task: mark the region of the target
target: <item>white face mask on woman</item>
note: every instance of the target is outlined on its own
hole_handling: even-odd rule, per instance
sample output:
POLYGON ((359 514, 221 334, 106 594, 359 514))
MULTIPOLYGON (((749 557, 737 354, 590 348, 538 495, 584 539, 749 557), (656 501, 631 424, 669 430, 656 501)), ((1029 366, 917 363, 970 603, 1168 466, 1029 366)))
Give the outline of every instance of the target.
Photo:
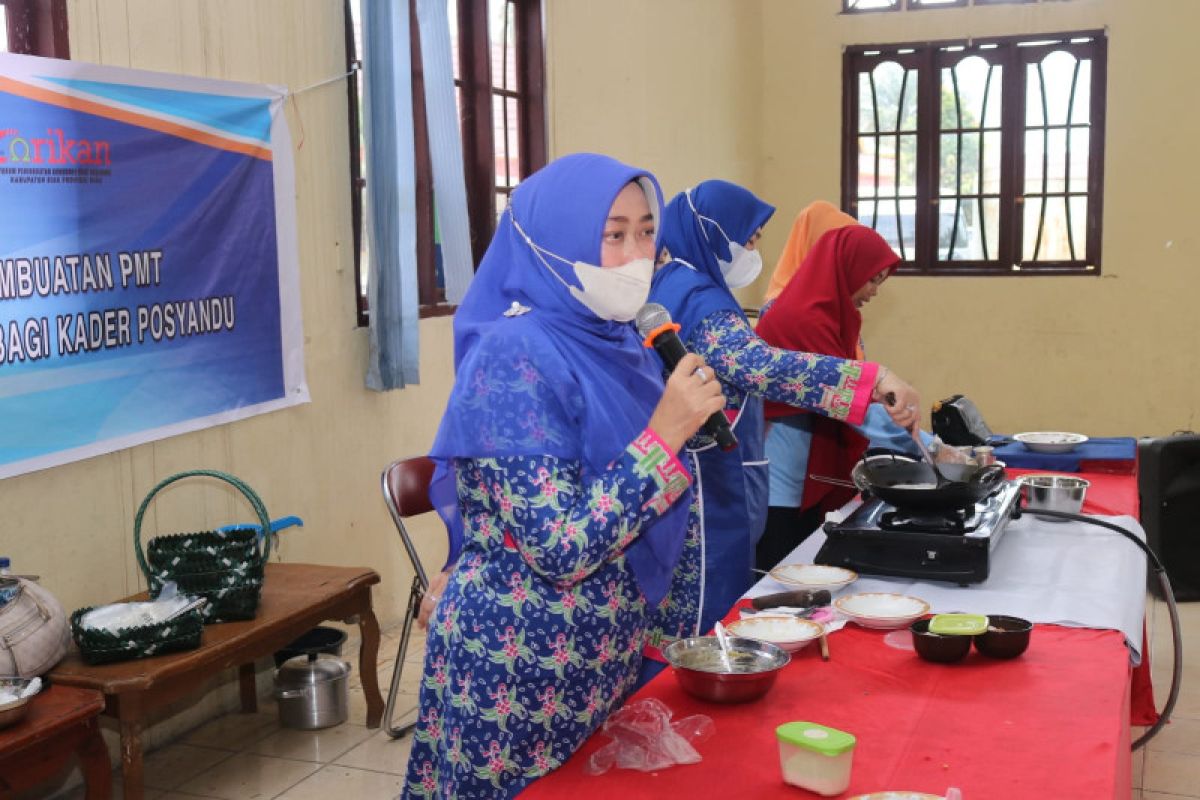
POLYGON ((515 228, 545 267, 566 287, 571 295, 601 319, 623 323, 632 321, 648 299, 654 268, 653 260, 646 258, 636 259, 618 267, 602 267, 579 261, 571 262, 533 242, 510 213, 509 216, 515 228), (543 254, 570 265, 582 288, 574 287, 564 280, 546 261, 543 254))
POLYGON ((762 259, 757 250, 748 250, 742 245, 733 241, 715 220, 700 213, 691 199, 690 189, 684 192, 690 207, 697 219, 701 221, 700 229, 706 240, 712 244, 702 222, 710 222, 727 241, 731 259, 727 261, 717 257, 718 264, 727 286, 732 289, 744 288, 754 282, 762 270, 762 259))

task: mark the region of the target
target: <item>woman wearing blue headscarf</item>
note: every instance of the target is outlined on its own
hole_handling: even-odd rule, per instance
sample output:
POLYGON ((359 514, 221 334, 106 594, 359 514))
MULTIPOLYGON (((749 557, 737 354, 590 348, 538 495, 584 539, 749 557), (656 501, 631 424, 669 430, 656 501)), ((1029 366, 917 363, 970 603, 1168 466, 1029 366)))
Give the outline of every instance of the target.
MULTIPOLYGON (((872 398, 879 402, 891 392, 896 398, 888 411, 901 427, 915 423, 920 398, 909 385, 878 364, 773 348, 757 337, 731 290, 749 285, 762 269, 756 242, 775 209, 739 185, 712 179, 674 197, 665 209, 658 243, 670 259, 655 275, 650 300, 664 305, 680 328, 680 336, 690 352, 702 354, 718 376, 727 400, 725 412, 740 443, 736 449, 723 453, 710 438, 700 436, 687 443, 686 457, 701 495, 702 518, 689 534, 667 598, 653 614, 649 653, 676 638, 704 633, 729 610, 751 584, 755 547, 765 524, 768 502, 762 402, 766 398, 854 423, 862 422, 872 398)), ((643 679, 662 666, 646 660, 643 679)))
POLYGON ((691 355, 663 385, 661 367, 627 323, 646 300, 653 268, 655 225, 662 206, 654 177, 603 156, 583 154, 561 158, 524 181, 515 191, 455 320, 456 381, 431 454, 438 465, 430 495, 450 526, 452 573, 430 621, 418 717, 404 790, 405 797, 509 797, 568 758, 622 700, 637 678, 645 636, 645 612, 664 597, 687 530, 691 478, 675 455, 706 417, 725 405, 719 389, 691 355))

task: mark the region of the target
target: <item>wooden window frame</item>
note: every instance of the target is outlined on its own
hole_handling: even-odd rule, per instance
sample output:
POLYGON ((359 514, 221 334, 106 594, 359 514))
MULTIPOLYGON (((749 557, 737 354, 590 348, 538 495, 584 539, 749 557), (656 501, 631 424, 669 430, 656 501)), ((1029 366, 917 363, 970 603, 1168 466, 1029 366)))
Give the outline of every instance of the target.
POLYGON ((4 7, 6 14, 8 51, 12 53, 69 59, 69 47, 66 0, 0 0, 0 6, 4 7))
POLYGON ((843 61, 842 208, 857 218, 859 113, 858 78, 863 66, 890 60, 917 71, 917 145, 914 255, 901 262, 898 274, 950 276, 981 275, 1101 275, 1107 39, 1103 30, 899 44, 857 46, 846 48, 843 61), (1019 261, 1023 248, 1023 215, 1024 155, 1026 86, 1024 69, 1049 47, 1086 54, 1091 60, 1090 124, 1086 228, 1086 259, 1071 261, 1019 261), (988 61, 1003 64, 998 249, 996 259, 937 261, 939 222, 940 70, 949 63, 986 52, 988 61), (1022 47, 1018 43, 1037 41, 1059 42, 1053 45, 1022 47), (1079 45, 1072 39, 1092 39, 1079 45))
MULTIPOLYGON (((461 95, 461 129, 471 247, 474 262, 478 265, 494 233, 496 216, 495 189, 496 183, 492 104, 493 94, 487 0, 457 0, 459 76, 455 83, 461 95)), ((444 290, 437 286, 432 171, 426 120, 423 71, 414 0, 409 0, 410 15, 416 194, 416 228, 419 314, 423 318, 453 314, 457 307, 446 303, 444 290)), ((518 130, 520 175, 522 179, 546 163, 547 151, 542 0, 510 0, 515 10, 517 91, 519 98, 518 130)), ((362 269, 363 203, 362 194, 367 182, 359 167, 358 82, 348 81, 351 177, 351 201, 354 233, 355 285, 359 326, 368 324, 367 298, 360 292, 362 269)), ((351 68, 356 60, 349 0, 345 4, 347 61, 351 68)))

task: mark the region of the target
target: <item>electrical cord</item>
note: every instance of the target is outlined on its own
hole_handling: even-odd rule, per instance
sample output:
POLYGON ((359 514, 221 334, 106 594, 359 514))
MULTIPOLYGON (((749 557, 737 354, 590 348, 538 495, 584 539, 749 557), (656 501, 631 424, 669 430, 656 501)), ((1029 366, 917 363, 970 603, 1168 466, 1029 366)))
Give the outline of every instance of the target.
POLYGON ((1146 555, 1157 575, 1169 612, 1172 632, 1173 654, 1172 680, 1167 700, 1157 722, 1131 744, 1131 750, 1140 749, 1166 725, 1176 704, 1181 686, 1182 668, 1182 641, 1177 604, 1164 566, 1150 547, 1130 531, 1115 524, 1086 515, 1057 511, 1022 508, 1021 513, 1078 521, 1109 529, 1120 534, 1136 544, 1146 555))

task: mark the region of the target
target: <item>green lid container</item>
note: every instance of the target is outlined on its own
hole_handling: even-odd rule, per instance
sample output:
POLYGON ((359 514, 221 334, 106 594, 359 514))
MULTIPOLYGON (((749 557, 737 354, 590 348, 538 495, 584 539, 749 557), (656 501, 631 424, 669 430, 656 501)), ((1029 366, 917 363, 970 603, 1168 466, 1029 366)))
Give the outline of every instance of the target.
POLYGON ((979 614, 950 613, 948 614, 938 614, 932 617, 928 628, 929 632, 941 635, 977 635, 986 632, 988 625, 987 616, 979 614))
POLYGON ((795 721, 778 726, 776 730, 777 737, 780 741, 830 756, 839 755, 853 748, 856 742, 855 735, 815 723, 803 721, 795 721))

